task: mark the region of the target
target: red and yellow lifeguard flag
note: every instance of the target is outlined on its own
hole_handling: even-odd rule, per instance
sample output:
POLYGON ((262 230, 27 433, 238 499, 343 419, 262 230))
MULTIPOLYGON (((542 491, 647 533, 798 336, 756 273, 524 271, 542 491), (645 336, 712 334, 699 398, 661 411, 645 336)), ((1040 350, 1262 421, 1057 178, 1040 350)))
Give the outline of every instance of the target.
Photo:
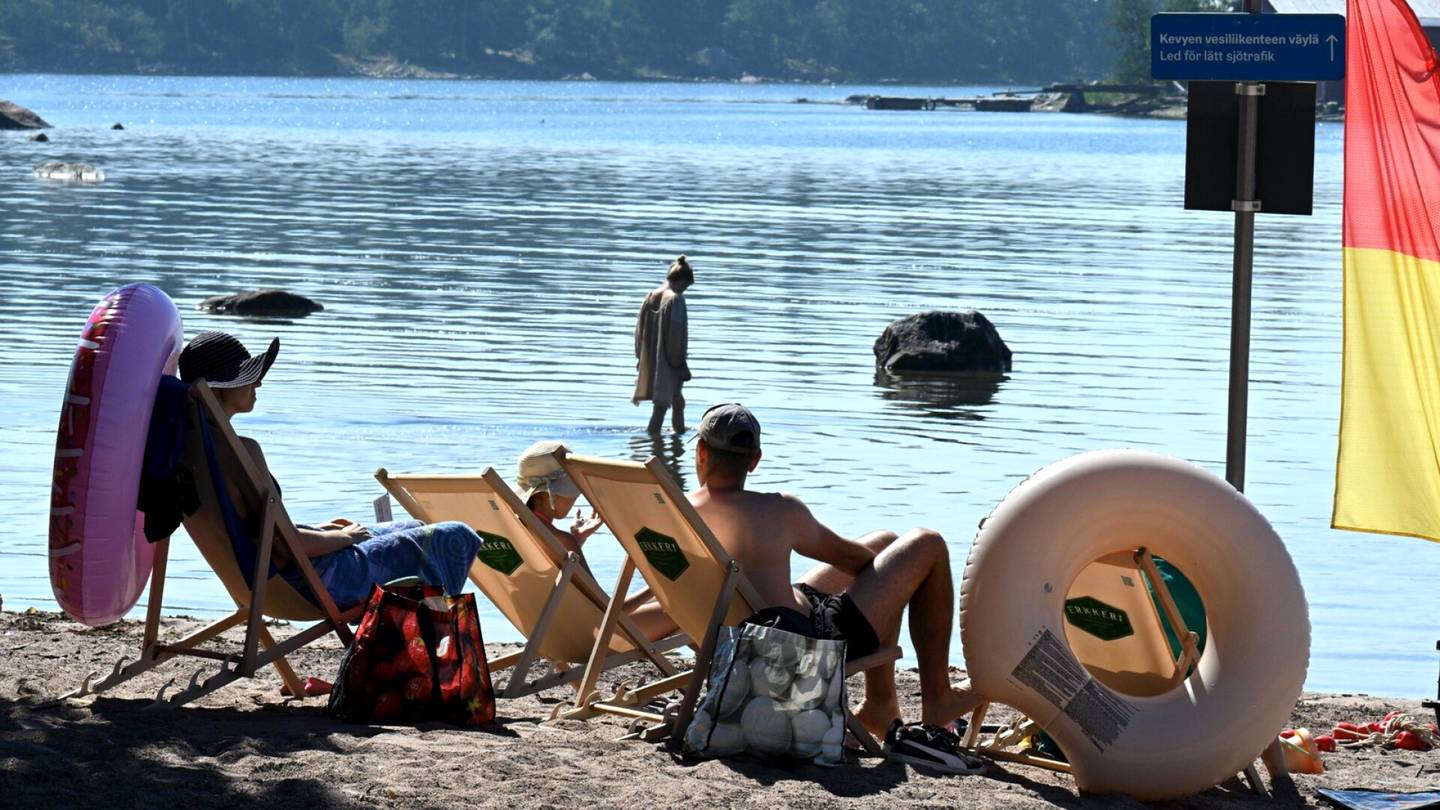
POLYGON ((1344 319, 1342 404, 1333 527, 1343 529, 1408 535, 1440 541, 1440 79, 1435 51, 1405 0, 1348 0, 1343 223, 1344 319))

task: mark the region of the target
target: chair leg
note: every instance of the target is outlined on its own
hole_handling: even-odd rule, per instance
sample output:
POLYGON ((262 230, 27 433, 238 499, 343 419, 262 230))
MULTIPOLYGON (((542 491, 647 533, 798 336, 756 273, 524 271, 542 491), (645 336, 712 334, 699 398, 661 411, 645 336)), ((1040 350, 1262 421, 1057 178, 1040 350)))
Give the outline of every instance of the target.
MULTIPOLYGON (((299 698, 303 696, 303 683, 283 656, 272 661, 272 665, 280 676, 285 686, 293 697, 299 698)), ((262 626, 260 630, 260 642, 267 651, 278 645, 268 630, 262 626)))
POLYGON ((598 680, 618 619, 623 613, 623 602, 635 569, 633 561, 627 556, 606 610, 575 699, 574 710, 583 711, 598 680))

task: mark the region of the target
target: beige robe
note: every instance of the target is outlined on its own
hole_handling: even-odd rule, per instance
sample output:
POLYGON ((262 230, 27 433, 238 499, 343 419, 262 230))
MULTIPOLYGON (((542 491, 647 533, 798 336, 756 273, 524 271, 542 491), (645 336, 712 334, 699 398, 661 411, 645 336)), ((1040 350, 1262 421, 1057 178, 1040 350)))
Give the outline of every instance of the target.
POLYGON ((635 330, 635 350, 637 361, 637 378, 632 403, 649 400, 658 405, 670 406, 679 394, 682 383, 692 378, 687 364, 688 332, 686 305, 682 297, 667 288, 660 288, 648 294, 638 314, 635 330))

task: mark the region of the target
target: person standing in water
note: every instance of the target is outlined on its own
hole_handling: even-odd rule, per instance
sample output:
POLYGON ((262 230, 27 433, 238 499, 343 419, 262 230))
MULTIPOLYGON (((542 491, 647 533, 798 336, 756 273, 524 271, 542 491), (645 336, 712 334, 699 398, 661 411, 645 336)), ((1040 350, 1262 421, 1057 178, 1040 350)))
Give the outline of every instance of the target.
POLYGON ((682 385, 692 377, 687 363, 688 335, 686 304, 681 294, 694 283, 694 273, 683 253, 669 267, 665 283, 647 295, 637 317, 635 332, 635 350, 637 361, 637 380, 632 403, 648 400, 654 404, 647 431, 652 434, 658 434, 667 409, 672 409, 672 427, 677 434, 685 430, 682 385))

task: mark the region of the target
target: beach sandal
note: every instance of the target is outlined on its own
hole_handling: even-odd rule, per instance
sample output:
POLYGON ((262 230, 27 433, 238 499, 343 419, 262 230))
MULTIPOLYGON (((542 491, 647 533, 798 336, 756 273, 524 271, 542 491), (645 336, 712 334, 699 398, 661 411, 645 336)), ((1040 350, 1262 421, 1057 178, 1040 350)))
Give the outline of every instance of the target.
POLYGON ((948 728, 923 724, 906 725, 896 719, 887 731, 883 747, 887 757, 894 760, 947 773, 963 775, 981 773, 989 766, 986 760, 961 751, 961 738, 948 728))

